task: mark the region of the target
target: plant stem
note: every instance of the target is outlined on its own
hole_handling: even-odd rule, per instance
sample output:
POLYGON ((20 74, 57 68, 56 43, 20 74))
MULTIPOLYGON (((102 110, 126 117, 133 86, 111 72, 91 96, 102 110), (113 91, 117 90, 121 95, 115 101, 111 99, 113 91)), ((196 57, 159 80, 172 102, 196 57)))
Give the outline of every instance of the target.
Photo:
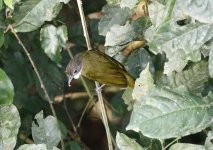
MULTIPOLYGON (((46 97, 52 112, 53 116, 57 119, 57 116, 51 100, 49 95, 44 84, 43 80, 42 80, 38 70, 30 54, 19 37, 18 34, 17 34, 11 24, 10 26, 9 24, 8 28, 10 28, 10 29, 16 38, 19 44, 22 48, 27 56, 36 74, 40 83, 41 87, 44 92, 45 96, 46 97)), ((64 143, 62 137, 61 138, 61 142, 62 150, 66 149, 64 147, 64 143)))
MULTIPOLYGON (((101 112, 102 116, 102 120, 104 124, 106 131, 106 132, 108 143, 109 150, 113 150, 113 148, 111 136, 110 130, 108 124, 107 116, 106 111, 104 106, 103 97, 101 91, 102 90, 97 90, 98 98, 100 103, 101 112)), ((90 42, 89 36, 86 23, 83 9, 82 5, 82 1, 81 0, 77 0, 77 2, 80 14, 81 21, 84 33, 84 35, 86 42, 88 50, 91 50, 92 48, 90 42)), ((95 82, 96 88, 97 89, 99 88, 99 83, 97 82, 95 82)))

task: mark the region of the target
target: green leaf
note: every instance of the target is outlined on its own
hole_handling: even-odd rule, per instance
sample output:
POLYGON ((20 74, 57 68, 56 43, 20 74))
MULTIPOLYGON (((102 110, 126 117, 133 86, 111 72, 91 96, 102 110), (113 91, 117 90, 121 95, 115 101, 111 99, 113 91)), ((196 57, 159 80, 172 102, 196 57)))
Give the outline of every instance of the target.
POLYGON ((0 0, 0 11, 3 7, 3 0, 0 0))
POLYGON ((177 144, 172 145, 169 150, 206 150, 204 146, 200 145, 192 144, 179 143, 175 143, 177 144))
POLYGON ((44 51, 50 59, 58 64, 59 64, 62 58, 60 53, 63 47, 65 47, 66 43, 67 39, 68 41, 67 33, 67 29, 65 25, 63 25, 57 28, 55 26, 51 25, 46 25, 48 26, 43 27, 40 32, 40 36, 41 46, 44 51))
POLYGON ((213 149, 213 145, 212 141, 213 137, 213 133, 212 130, 208 132, 207 137, 205 141, 205 146, 206 150, 212 150, 213 149))
POLYGON ((115 5, 119 4, 121 0, 106 0, 108 4, 115 5))
POLYGON ((124 134, 117 132, 116 137, 116 144, 117 144, 119 149, 122 150, 143 150, 143 148, 134 140, 130 138, 124 134))
POLYGON ((19 113, 16 107, 12 104, 1 104, 0 107, 0 149, 3 150, 11 150, 15 147, 17 138, 17 133, 18 135, 19 128, 21 124, 20 122, 20 118, 19 113))
POLYGON ((169 61, 165 64, 164 73, 169 74, 174 70, 178 72, 180 72, 185 66, 188 60, 197 61, 201 60, 201 55, 199 49, 203 44, 212 38, 213 34, 213 25, 209 24, 194 23, 188 24, 184 26, 172 25, 168 22, 167 23, 161 26, 155 31, 153 32, 154 36, 150 42, 150 49, 154 54, 160 53, 163 51, 165 52, 167 57, 169 61))
MULTIPOLYGON (((47 148, 46 144, 25 144, 21 146, 16 150, 48 150, 50 149, 47 149, 47 148)), ((54 147, 50 150, 52 150, 61 150, 56 147, 54 147)))
POLYGON ((35 119, 37 120, 38 126, 34 121, 32 124, 32 128, 31 126, 33 139, 36 144, 43 143, 45 143, 47 147, 48 150, 52 150, 53 147, 58 145, 59 142, 61 138, 61 133, 58 127, 58 123, 56 119, 52 116, 47 116, 44 120, 43 115, 43 111, 42 111, 37 114, 36 113, 35 119))
POLYGON ((134 8, 139 1, 140 0, 121 0, 120 5, 121 8, 127 7, 131 9, 135 9, 134 8))
POLYGON ((127 110, 130 110, 128 111, 132 110, 135 103, 135 101, 132 96, 133 89, 129 87, 127 87, 122 96, 122 100, 123 99, 125 104, 128 105, 127 110))
POLYGON ((139 48, 141 49, 136 50, 129 56, 128 57, 124 62, 124 65, 127 70, 134 78, 138 78, 142 70, 144 70, 148 63, 149 63, 151 73, 154 73, 154 69, 155 69, 153 64, 152 59, 148 52, 143 48, 139 48))
MULTIPOLYGON (((4 30, 0 28, 0 48, 3 46, 4 42, 4 30)), ((1 2, 0 1, 0 3, 1 3, 1 2)))
POLYGON ((67 143, 66 144, 66 149, 73 150, 71 149, 76 150, 82 150, 81 146, 80 145, 80 144, 75 141, 71 141, 67 143))
POLYGON ((14 92, 14 88, 12 83, 10 79, 2 69, 0 67, 0 104, 11 104, 13 102, 14 92))
POLYGON ((12 9, 13 9, 13 0, 4 0, 5 5, 12 9))
POLYGON ((60 0, 27 0, 22 3, 22 4, 17 6, 14 11, 13 14, 13 18, 15 21, 15 30, 18 32, 29 32, 37 29, 42 25, 43 25, 45 21, 50 21, 54 18, 56 17, 62 7, 62 3, 60 3, 60 0))
POLYGON ((173 72, 171 76, 164 75, 161 79, 157 81, 157 85, 170 86, 168 87, 174 88, 183 85, 191 92, 195 94, 200 93, 204 90, 204 83, 208 81, 209 77, 208 68, 208 63, 204 61, 200 61, 190 66, 185 70, 181 72, 177 73, 173 72))
POLYGON ((185 14, 201 22, 206 23, 213 23, 213 18, 212 13, 213 15, 213 10, 210 8, 213 8, 213 1, 211 0, 199 1, 201 0, 178 0, 177 3, 177 4, 184 14, 185 14))
POLYGON ((148 63, 145 69, 140 73, 140 77, 138 79, 137 78, 135 82, 135 86, 132 93, 132 95, 133 99, 138 100, 143 96, 147 94, 149 90, 151 90, 154 85, 154 81, 151 74, 149 70, 149 63, 148 63))
POLYGON ((111 27, 116 24, 119 25, 124 25, 128 19, 131 16, 132 12, 133 11, 128 8, 121 8, 117 6, 106 5, 106 6, 102 8, 104 9, 101 11, 106 15, 102 17, 99 23, 99 29, 98 27, 99 33, 99 34, 105 36, 111 27))
POLYGON ((213 44, 211 43, 209 54, 209 66, 208 64, 209 74, 212 79, 213 77, 213 44))
POLYGON ((190 94, 185 88, 181 87, 174 89, 163 88, 157 87, 153 87, 151 91, 145 96, 140 98, 142 99, 138 103, 134 105, 134 108, 131 117, 130 122, 126 129, 129 130, 133 130, 137 132, 141 131, 143 135, 153 138, 164 139, 175 137, 179 137, 191 134, 196 133, 209 126, 213 123, 212 117, 213 115, 213 97, 207 96, 209 97, 203 98, 190 94))

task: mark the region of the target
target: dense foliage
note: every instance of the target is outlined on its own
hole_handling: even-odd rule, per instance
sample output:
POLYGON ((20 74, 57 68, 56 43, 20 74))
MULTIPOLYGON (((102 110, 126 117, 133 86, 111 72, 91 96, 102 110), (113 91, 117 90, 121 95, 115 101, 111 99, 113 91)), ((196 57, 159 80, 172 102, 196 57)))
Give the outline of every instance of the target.
MULTIPOLYGON (((213 72, 213 0, 106 0, 83 0, 83 6, 92 47, 103 52, 121 62, 130 74, 136 79, 134 89, 130 88, 122 89, 106 86, 102 89, 111 132, 115 140, 113 148, 123 150, 140 150, 144 149, 155 150, 167 149, 172 150, 192 149, 197 150, 213 150, 212 136, 213 112, 213 86, 212 82, 213 72)), ((99 103, 95 89, 94 82, 83 78, 72 82, 72 86, 68 87, 65 71, 66 65, 74 55, 87 49, 76 0, 0 0, 0 140, 0 150, 7 150, 13 149, 24 150, 36 149, 47 150, 67 149, 76 150, 84 149, 101 150, 108 149, 105 130, 100 118, 99 103)))

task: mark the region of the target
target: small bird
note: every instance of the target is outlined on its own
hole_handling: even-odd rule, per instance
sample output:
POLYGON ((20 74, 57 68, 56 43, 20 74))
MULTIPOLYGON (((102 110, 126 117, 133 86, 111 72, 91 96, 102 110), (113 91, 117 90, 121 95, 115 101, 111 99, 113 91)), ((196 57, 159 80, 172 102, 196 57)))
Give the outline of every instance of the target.
POLYGON ((68 83, 69 87, 73 78, 77 79, 82 75, 87 78, 98 82, 102 84, 119 87, 124 88, 128 86, 133 88, 134 86, 135 81, 131 76, 126 70, 123 65, 113 58, 97 50, 90 50, 78 54, 72 59, 71 59, 66 68, 66 72, 68 77, 68 83))

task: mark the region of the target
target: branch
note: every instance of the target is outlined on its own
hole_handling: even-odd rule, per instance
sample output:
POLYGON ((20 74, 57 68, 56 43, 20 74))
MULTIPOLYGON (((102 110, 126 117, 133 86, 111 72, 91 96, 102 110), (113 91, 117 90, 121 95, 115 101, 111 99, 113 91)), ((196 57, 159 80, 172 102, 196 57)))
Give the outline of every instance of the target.
MULTIPOLYGON (((106 113, 104 105, 103 98, 101 91, 102 90, 98 90, 97 92, 99 101, 100 101, 100 105, 102 117, 102 120, 104 124, 106 131, 106 132, 108 143, 109 150, 113 150, 111 135, 110 130, 108 124, 107 116, 106 113)), ((86 40, 88 50, 91 50, 92 48, 90 42, 89 36, 87 28, 84 14, 82 5, 82 1, 81 0, 77 0, 77 2, 80 14, 82 26, 83 26, 84 35, 86 40)), ((97 82, 95 82, 96 88, 97 90, 99 87, 99 83, 97 82)))
MULTIPOLYGON (((53 116, 57 119, 56 113, 51 100, 49 95, 43 82, 43 80, 42 80, 37 68, 30 54, 19 37, 12 26, 13 25, 9 25, 8 27, 12 32, 16 38, 19 44, 22 48, 27 56, 36 74, 36 76, 37 76, 40 83, 41 87, 44 92, 45 96, 47 99, 51 109, 53 116)), ((61 145, 63 150, 64 150, 64 143, 62 137, 61 138, 61 145)))

